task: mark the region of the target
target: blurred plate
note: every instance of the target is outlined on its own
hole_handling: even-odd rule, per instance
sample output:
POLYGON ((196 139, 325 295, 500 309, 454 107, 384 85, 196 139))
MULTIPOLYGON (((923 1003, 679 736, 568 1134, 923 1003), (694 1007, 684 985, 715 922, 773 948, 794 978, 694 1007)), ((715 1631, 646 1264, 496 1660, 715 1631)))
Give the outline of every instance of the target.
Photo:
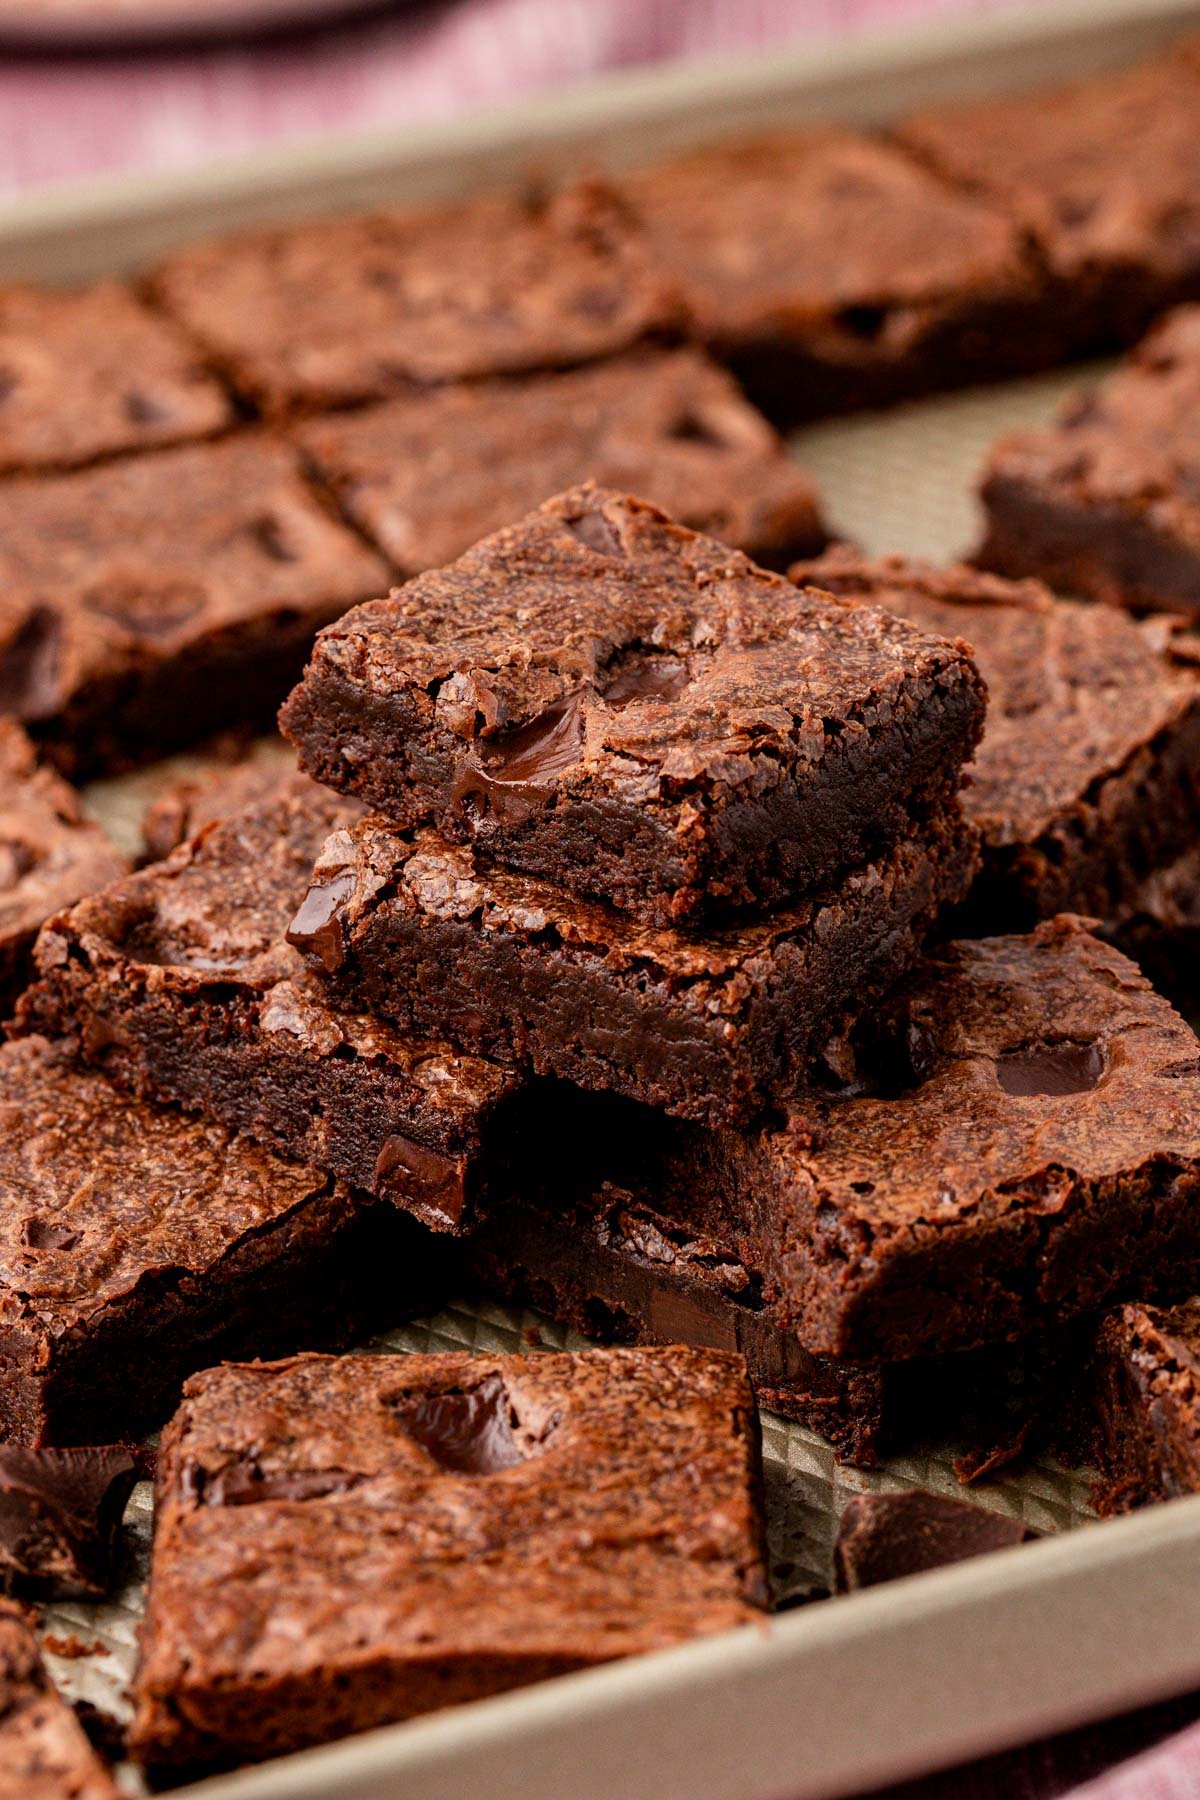
POLYGON ((36 48, 137 45, 175 40, 223 37, 297 27, 340 15, 385 9, 381 0, 0 0, 0 46, 36 48))

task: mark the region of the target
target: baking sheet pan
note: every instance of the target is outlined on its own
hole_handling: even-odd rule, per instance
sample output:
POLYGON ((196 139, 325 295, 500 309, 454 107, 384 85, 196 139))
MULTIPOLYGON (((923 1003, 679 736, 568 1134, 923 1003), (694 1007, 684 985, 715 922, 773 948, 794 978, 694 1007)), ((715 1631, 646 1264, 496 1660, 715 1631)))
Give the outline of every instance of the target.
MULTIPOLYGON (((833 1604, 802 1608, 747 1632, 569 1678, 187 1789, 215 1800, 472 1796, 745 1800, 849 1793, 1200 1685, 1200 1499, 1099 1527, 1089 1521, 1086 1479, 1046 1464, 1009 1472, 977 1493, 978 1501, 1021 1516, 1051 1540, 833 1604)), ((876 121, 935 96, 1019 85, 1127 59, 1200 22, 1200 6, 1163 1, 1071 3, 1031 14, 879 39, 719 70, 702 68, 617 79, 582 94, 424 134, 351 141, 169 180, 111 183, 35 196, 0 211, 0 278, 73 279, 130 268, 172 242, 262 219, 466 191, 531 165, 643 161, 673 144, 822 115, 876 121)), ((984 449, 1000 429, 1046 417, 1079 370, 816 425, 797 435, 795 450, 821 483, 835 527, 867 548, 948 557, 971 545, 977 529, 971 485, 984 449)), ((825 1580, 835 1521, 850 1492, 915 1485, 957 1493, 948 1450, 929 1449, 870 1475, 838 1468, 821 1439, 768 1414, 764 1427, 773 1570, 784 1592, 825 1580)), ((45 1629, 98 1651, 50 1658, 66 1692, 124 1714, 150 1539, 150 1491, 143 1483, 130 1506, 130 1554, 121 1593, 103 1608, 61 1605, 46 1610, 45 1629)), ((457 1307, 372 1345, 383 1353, 445 1348, 524 1350, 531 1326, 549 1348, 580 1341, 505 1307, 457 1307)), ((185 758, 89 793, 94 809, 130 848, 144 803, 185 758)))

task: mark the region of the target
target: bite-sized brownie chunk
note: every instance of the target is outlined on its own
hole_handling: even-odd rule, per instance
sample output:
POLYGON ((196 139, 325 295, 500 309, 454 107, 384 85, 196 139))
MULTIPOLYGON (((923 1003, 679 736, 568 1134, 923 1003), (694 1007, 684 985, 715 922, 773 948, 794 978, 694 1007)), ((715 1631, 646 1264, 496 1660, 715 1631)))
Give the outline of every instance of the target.
POLYGON ((664 267, 681 283, 693 332, 735 371, 767 415, 786 422, 816 413, 881 402, 971 378, 1054 362, 1062 346, 1061 324, 1044 308, 1041 279, 1028 256, 1020 231, 999 210, 949 186, 885 143, 837 129, 812 129, 720 145, 626 179, 625 188, 664 267))
POLYGON ((203 369, 195 349, 175 326, 151 312, 127 287, 105 282, 83 291, 63 292, 25 286, 0 288, 0 472, 78 467, 105 455, 209 436, 233 422, 232 405, 216 380, 203 369))
POLYGON ((947 1496, 915 1489, 899 1492, 858 1494, 851 1500, 842 1513, 834 1549, 835 1591, 844 1594, 1018 1545, 1036 1536, 1021 1520, 947 1496))
POLYGON ((1102 1516, 1125 1511, 1143 1504, 1200 1492, 1200 1300, 1192 1298, 1171 1307, 1127 1304, 1106 1316, 1097 1333, 1089 1408, 1090 1451, 1102 1474, 1092 1497, 1102 1516))
POLYGON ((158 1508, 148 1616, 135 1688, 134 1753, 156 1768, 250 1760, 759 1619, 765 1596, 757 1419, 740 1357, 676 1348, 497 1358, 466 1355, 320 1358, 211 1370, 191 1381, 160 1452, 158 1508))
POLYGON ((120 1793, 87 1738, 70 1705, 57 1692, 46 1669, 36 1638, 34 1614, 18 1602, 0 1597, 0 1800, 120 1800, 120 1793))
POLYGON ((1120 911, 1110 925, 1111 935, 1120 948, 1140 965, 1158 990, 1166 995, 1192 1025, 1200 1024, 1200 846, 1194 846, 1148 876, 1128 905, 1120 911))
POLYGON ((144 760, 244 719, 266 719, 302 666, 315 631, 353 603, 387 588, 383 564, 314 500, 302 481, 296 453, 262 433, 246 433, 215 443, 166 450, 64 475, 12 477, 0 490, 0 711, 15 715, 47 742, 68 773, 88 774, 144 760))
POLYGON ((585 183, 548 198, 490 197, 437 211, 377 213, 252 233, 179 252, 161 266, 152 281, 155 294, 245 397, 271 412, 326 408, 382 396, 407 385, 570 366, 619 352, 647 335, 677 326, 680 305, 669 285, 650 265, 639 229, 620 198, 601 183, 585 183))
POLYGON ((51 1447, 34 1448, 8 1442, 0 1446, 0 1576, 26 1590, 95 1598, 105 1595, 111 1584, 119 1534, 127 1502, 140 1472, 138 1452, 127 1445, 51 1447))
POLYGON ((285 1156, 322 1168, 415 1213, 435 1229, 455 1230, 470 1220, 507 1133, 520 1127, 507 1116, 522 1084, 516 1075, 492 1063, 453 1053, 440 1038, 413 1040, 376 1019, 336 1012, 285 933, 306 892, 314 860, 330 832, 358 816, 358 808, 293 772, 274 771, 273 784, 247 809, 201 832, 163 862, 124 880, 48 924, 38 949, 41 984, 24 1002, 23 1024, 68 1037, 124 1087, 155 1101, 173 1101, 248 1133, 285 1156))
POLYGON ((384 1019, 417 1036, 441 1032, 467 1054, 499 1058, 587 1089, 607 1090, 709 1124, 743 1121, 795 1091, 820 1060, 826 1040, 866 1012, 912 963, 942 908, 965 896, 976 867, 976 842, 955 801, 897 847, 794 906, 753 922, 688 935, 643 926, 597 901, 574 899, 546 881, 474 867, 470 851, 421 832, 410 838, 376 816, 331 834, 314 869, 313 883, 287 935, 325 979, 336 1005, 384 1019))
MULTIPOLYGON (((1050 427, 1010 434, 994 447, 983 476, 982 494, 987 516, 985 537, 976 560, 1007 574, 1038 575, 1061 589, 1132 609, 1157 608, 1195 618, 1200 616, 1200 451, 1195 424, 1200 401, 1200 306, 1171 313, 1108 380, 1068 403, 1050 427)), ((1200 238, 1200 204, 1197 200, 1197 233, 1200 238)))
POLYGON ((585 478, 651 499, 683 524, 711 535, 773 567, 786 567, 789 545, 821 546, 826 538, 815 488, 766 420, 745 401, 732 377, 695 351, 638 354, 574 371, 449 386, 400 396, 376 408, 310 423, 298 439, 349 515, 406 576, 451 562, 484 536, 505 527, 550 496, 585 478))
POLYGON ((1032 239, 1050 275, 1068 336, 1076 348, 1097 348, 1130 341, 1163 306, 1200 295, 1200 65, 1186 54, 1170 53, 1116 73, 1094 76, 1054 90, 933 109, 910 118, 899 130, 899 139, 940 174, 1001 206, 1032 239))
POLYGON ((726 1241, 793 1321, 804 1347, 826 1356, 889 1362, 1015 1339, 1124 1298, 1200 1287, 1200 1049, 1193 1032, 1126 958, 1069 917, 1043 923, 1029 936, 956 941, 928 953, 919 970, 873 1016, 860 1044, 845 1047, 841 1089, 803 1094, 785 1126, 750 1135, 698 1132, 681 1135, 668 1189, 676 1222, 726 1241))
POLYGON ((873 561, 839 549, 793 570, 796 579, 869 604, 891 608, 927 631, 968 640, 989 693, 984 736, 964 789, 963 808, 982 834, 983 863, 972 898, 973 923, 986 930, 1016 930, 1062 910, 1113 918, 1132 905, 1151 872, 1194 842, 1200 829, 1200 652, 1175 621, 1160 617, 1138 623, 1122 611, 1056 598, 1038 582, 1013 583, 963 567, 936 568, 896 557, 873 561))
POLYGON ((0 1048, 0 1393, 0 1439, 36 1445, 133 1438, 168 1411, 187 1372, 228 1355, 269 1354, 345 1340, 388 1313, 399 1320, 409 1305, 438 1299, 423 1233, 393 1208, 370 1207, 315 1170, 285 1163, 225 1129, 121 1098, 101 1076, 74 1070, 62 1049, 32 1036, 0 1048))
POLYGON ((10 719, 0 718, 0 1008, 7 1012, 29 976, 31 947, 41 923, 58 909, 113 881, 128 865, 104 832, 85 815, 76 792, 51 769, 39 766, 33 746, 22 728, 10 719))
POLYGON ((473 844, 480 858, 604 900, 652 925, 688 923, 735 909, 780 905, 915 831, 914 813, 954 795, 983 723, 984 688, 964 646, 928 636, 889 614, 795 588, 712 540, 675 525, 655 507, 584 484, 481 543, 447 568, 421 576, 322 633, 304 679, 281 711, 281 725, 315 779, 366 800, 402 827, 433 822, 450 842, 473 844))
POLYGON ((284 783, 296 772, 292 749, 281 739, 259 739, 246 749, 199 759, 193 770, 159 791, 146 807, 140 820, 144 862, 164 860, 174 849, 206 828, 246 809, 275 799, 284 783))

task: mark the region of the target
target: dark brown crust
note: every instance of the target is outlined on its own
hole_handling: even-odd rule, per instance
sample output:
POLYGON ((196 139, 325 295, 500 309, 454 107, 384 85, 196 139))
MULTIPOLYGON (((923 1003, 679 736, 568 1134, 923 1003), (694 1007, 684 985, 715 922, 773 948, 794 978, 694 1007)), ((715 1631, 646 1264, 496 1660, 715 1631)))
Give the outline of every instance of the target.
POLYGON ((964 788, 963 809, 982 832, 983 864, 969 906, 969 934, 1023 928, 1063 910, 1116 919, 1131 908, 1154 870, 1194 842, 1200 815, 1200 667, 1179 621, 1160 618, 1136 622, 1123 612, 1057 598, 1038 582, 1013 583, 963 566, 937 568, 899 557, 869 560, 841 548, 793 570, 793 577, 865 603, 889 607, 926 630, 969 641, 990 696, 985 733, 964 788))
POLYGON ((155 1548, 132 1734, 134 1753, 158 1769, 253 1759, 760 1618, 766 1598, 758 1437, 752 1398, 740 1357, 678 1348, 499 1358, 462 1355, 320 1359, 214 1370, 192 1380, 160 1451, 155 1548))
POLYGON ((118 1790, 90 1745, 69 1704, 57 1692, 46 1669, 37 1641, 34 1614, 16 1601, 0 1598, 0 1797, 4 1800, 120 1800, 118 1790))
POLYGON ((606 900, 649 924, 668 925, 785 903, 885 849, 914 830, 913 815, 952 796, 983 724, 984 689, 963 645, 924 635, 889 614, 791 588, 713 541, 675 526, 657 508, 587 485, 549 501, 520 524, 484 541, 449 568, 417 579, 323 632, 304 680, 281 712, 281 724, 314 778, 365 800, 402 825, 433 823, 449 841, 472 843, 478 858, 606 900))
POLYGON ((1102 1474, 1092 1496, 1098 1511, 1106 1516, 1149 1503, 1200 1491, 1200 1302, 1191 1299, 1173 1308, 1126 1305, 1105 1318, 1097 1335, 1089 1422, 1091 1440, 1087 1447, 1102 1474))
POLYGON ((827 1037, 869 1009, 912 963, 941 909, 965 895, 976 867, 975 841, 955 803, 905 843, 808 900, 757 922, 688 936, 645 928, 598 902, 577 900, 523 876, 476 871, 469 852, 423 833, 410 840, 376 817, 331 836, 315 868, 313 885, 289 936, 325 976, 336 1005, 381 1017, 418 1036, 441 1030, 467 1054, 495 1056, 590 1089, 607 1089, 704 1123, 737 1123, 793 1093, 811 1071, 827 1037))

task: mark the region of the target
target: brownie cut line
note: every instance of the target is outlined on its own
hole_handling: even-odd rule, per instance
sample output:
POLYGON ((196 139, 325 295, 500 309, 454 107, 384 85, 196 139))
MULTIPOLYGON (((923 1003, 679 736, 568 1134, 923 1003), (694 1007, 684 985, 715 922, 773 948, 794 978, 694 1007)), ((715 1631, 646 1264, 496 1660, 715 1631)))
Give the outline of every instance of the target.
MULTIPOLYGON (((1004 574, 1040 576, 1064 591, 1136 610, 1158 609, 1196 620, 1200 615, 1200 458, 1194 422, 1200 402, 1200 306, 1189 306, 1168 315, 1107 381, 1065 403, 1053 425, 1007 435, 993 447, 981 482, 987 529, 976 559, 1004 574)), ((1200 202, 1196 205, 1197 259, 1200 267, 1200 202)))
POLYGON ((69 1038, 112 1079, 143 1098, 180 1105, 248 1133, 279 1154, 338 1175, 359 1190, 403 1206, 436 1230, 458 1231, 482 1202, 489 1174, 520 1124, 509 1118, 523 1085, 516 1071, 455 1052, 440 1038, 412 1038, 371 1016, 339 1013, 284 934, 307 889, 313 863, 329 833, 357 817, 359 808, 292 771, 254 769, 259 797, 226 820, 211 824, 160 863, 128 878, 48 923, 38 947, 39 983, 22 1000, 21 1025, 69 1038))
POLYGON ((403 827, 432 823, 450 842, 470 842, 481 860, 594 895, 652 925, 681 924, 741 908, 779 906, 913 833, 915 815, 951 800, 983 724, 984 688, 964 646, 922 633, 888 613, 794 588, 716 542, 672 524, 656 507, 584 484, 474 547, 449 568, 418 577, 386 599, 359 608, 320 636, 306 675, 281 712, 281 725, 315 779, 363 799, 403 827))
POLYGON ((761 1619, 766 1598, 757 1420, 740 1358, 678 1348, 499 1358, 467 1355, 313 1358, 211 1370, 191 1380, 159 1454, 157 1526, 132 1732, 134 1754, 159 1771, 250 1760, 761 1619))
POLYGON ((982 835, 982 864, 969 907, 973 931, 1012 931, 1064 910, 1115 918, 1130 910, 1155 871, 1194 844, 1200 822, 1200 656, 1177 618, 1132 619, 1126 612, 1058 598, 1037 581, 1011 582, 961 566, 939 568, 895 556, 873 560, 841 548, 793 570, 794 578, 864 603, 891 608, 925 630, 969 641, 989 695, 985 732, 963 789, 963 808, 982 835))

